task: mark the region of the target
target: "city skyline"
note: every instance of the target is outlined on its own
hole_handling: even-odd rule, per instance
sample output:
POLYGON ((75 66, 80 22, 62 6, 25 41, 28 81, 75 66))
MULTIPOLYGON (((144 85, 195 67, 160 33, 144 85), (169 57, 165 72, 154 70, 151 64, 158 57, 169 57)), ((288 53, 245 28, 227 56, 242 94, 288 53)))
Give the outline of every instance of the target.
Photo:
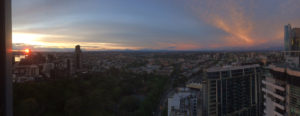
POLYGON ((88 1, 72 0, 58 1, 54 0, 30 0, 28 1, 12 0, 13 12, 13 45, 14 49, 22 49, 29 48, 33 50, 50 51, 56 51, 73 50, 75 45, 80 44, 84 50, 94 51, 95 50, 234 50, 235 48, 244 49, 254 49, 283 48, 283 26, 289 23, 294 27, 300 27, 300 14, 296 12, 299 10, 300 1, 294 0, 280 1, 282 0, 244 1, 231 0, 214 2, 207 0, 193 0, 189 1, 173 0, 164 0, 142 1, 133 0, 127 1, 89 0, 88 1))

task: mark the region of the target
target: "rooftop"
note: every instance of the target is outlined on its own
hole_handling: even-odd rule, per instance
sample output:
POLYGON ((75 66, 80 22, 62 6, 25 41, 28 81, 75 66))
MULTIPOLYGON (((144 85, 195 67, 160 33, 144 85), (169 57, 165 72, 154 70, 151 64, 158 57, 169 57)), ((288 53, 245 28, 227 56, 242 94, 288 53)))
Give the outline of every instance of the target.
POLYGON ((246 65, 234 66, 230 66, 216 67, 209 68, 205 71, 210 72, 218 72, 222 71, 235 70, 249 68, 253 68, 261 66, 258 64, 253 64, 251 65, 246 65))
POLYGON ((275 64, 277 65, 272 64, 274 65, 269 65, 267 68, 271 70, 284 73, 285 72, 289 75, 293 76, 300 77, 300 68, 298 67, 292 67, 286 64, 275 64))

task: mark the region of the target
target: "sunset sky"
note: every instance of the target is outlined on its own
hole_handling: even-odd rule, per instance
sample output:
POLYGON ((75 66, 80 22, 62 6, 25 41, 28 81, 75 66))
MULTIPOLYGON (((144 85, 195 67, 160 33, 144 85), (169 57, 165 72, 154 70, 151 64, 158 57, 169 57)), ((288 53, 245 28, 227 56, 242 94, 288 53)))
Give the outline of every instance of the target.
POLYGON ((13 0, 13 45, 14 49, 19 49, 30 48, 34 50, 49 51, 56 51, 73 50, 75 45, 79 44, 86 50, 179 50, 220 50, 227 49, 231 50, 242 49, 265 49, 282 47, 283 41, 283 26, 289 23, 294 27, 300 27, 300 0, 13 0))

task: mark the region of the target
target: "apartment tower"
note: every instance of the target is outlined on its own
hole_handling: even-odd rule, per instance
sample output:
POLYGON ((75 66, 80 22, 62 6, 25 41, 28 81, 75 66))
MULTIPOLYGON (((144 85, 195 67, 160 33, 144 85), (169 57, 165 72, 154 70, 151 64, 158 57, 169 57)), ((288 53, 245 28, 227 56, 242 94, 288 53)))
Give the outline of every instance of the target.
POLYGON ((203 82, 204 91, 203 96, 203 104, 204 102, 203 111, 203 116, 259 116, 259 109, 260 100, 259 98, 261 70, 260 66, 257 64, 252 65, 248 65, 234 66, 214 68, 207 69, 205 78, 203 82))

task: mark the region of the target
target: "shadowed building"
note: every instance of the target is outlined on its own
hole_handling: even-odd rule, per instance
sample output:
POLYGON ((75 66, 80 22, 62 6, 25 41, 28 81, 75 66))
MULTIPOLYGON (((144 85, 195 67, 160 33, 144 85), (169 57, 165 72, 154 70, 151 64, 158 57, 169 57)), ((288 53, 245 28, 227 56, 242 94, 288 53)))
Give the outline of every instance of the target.
POLYGON ((203 82, 203 116, 259 116, 260 99, 259 98, 261 70, 259 65, 255 64, 256 65, 229 66, 231 67, 220 67, 207 69, 205 78, 203 82))
POLYGON ((198 116, 201 114, 197 114, 200 112, 197 112, 198 101, 198 97, 197 97, 199 93, 198 90, 194 90, 187 88, 178 88, 176 92, 168 98, 168 116, 198 116))
POLYGON ((53 62, 54 66, 54 69, 51 70, 51 76, 53 79, 57 79, 62 78, 71 77, 72 73, 73 75, 72 68, 72 64, 70 59, 64 59, 60 60, 57 60, 53 62))
POLYGON ((300 114, 300 84, 299 86, 300 80, 300 68, 289 65, 283 64, 277 64, 275 65, 271 65, 266 68, 267 69, 264 77, 262 81, 263 85, 262 90, 264 93, 264 105, 265 107, 264 112, 265 116, 299 116, 300 114))
POLYGON ((285 26, 284 29, 284 47, 285 51, 290 51, 291 49, 290 44, 291 46, 291 25, 289 24, 285 26))
POLYGON ((284 46, 285 50, 287 53, 287 55, 295 56, 299 56, 299 53, 295 51, 299 51, 300 49, 300 28, 292 28, 290 24, 289 24, 284 27, 284 46))
POLYGON ((80 70, 82 68, 81 65, 81 60, 82 56, 81 58, 81 52, 80 45, 76 45, 75 50, 75 67, 76 71, 80 70))

